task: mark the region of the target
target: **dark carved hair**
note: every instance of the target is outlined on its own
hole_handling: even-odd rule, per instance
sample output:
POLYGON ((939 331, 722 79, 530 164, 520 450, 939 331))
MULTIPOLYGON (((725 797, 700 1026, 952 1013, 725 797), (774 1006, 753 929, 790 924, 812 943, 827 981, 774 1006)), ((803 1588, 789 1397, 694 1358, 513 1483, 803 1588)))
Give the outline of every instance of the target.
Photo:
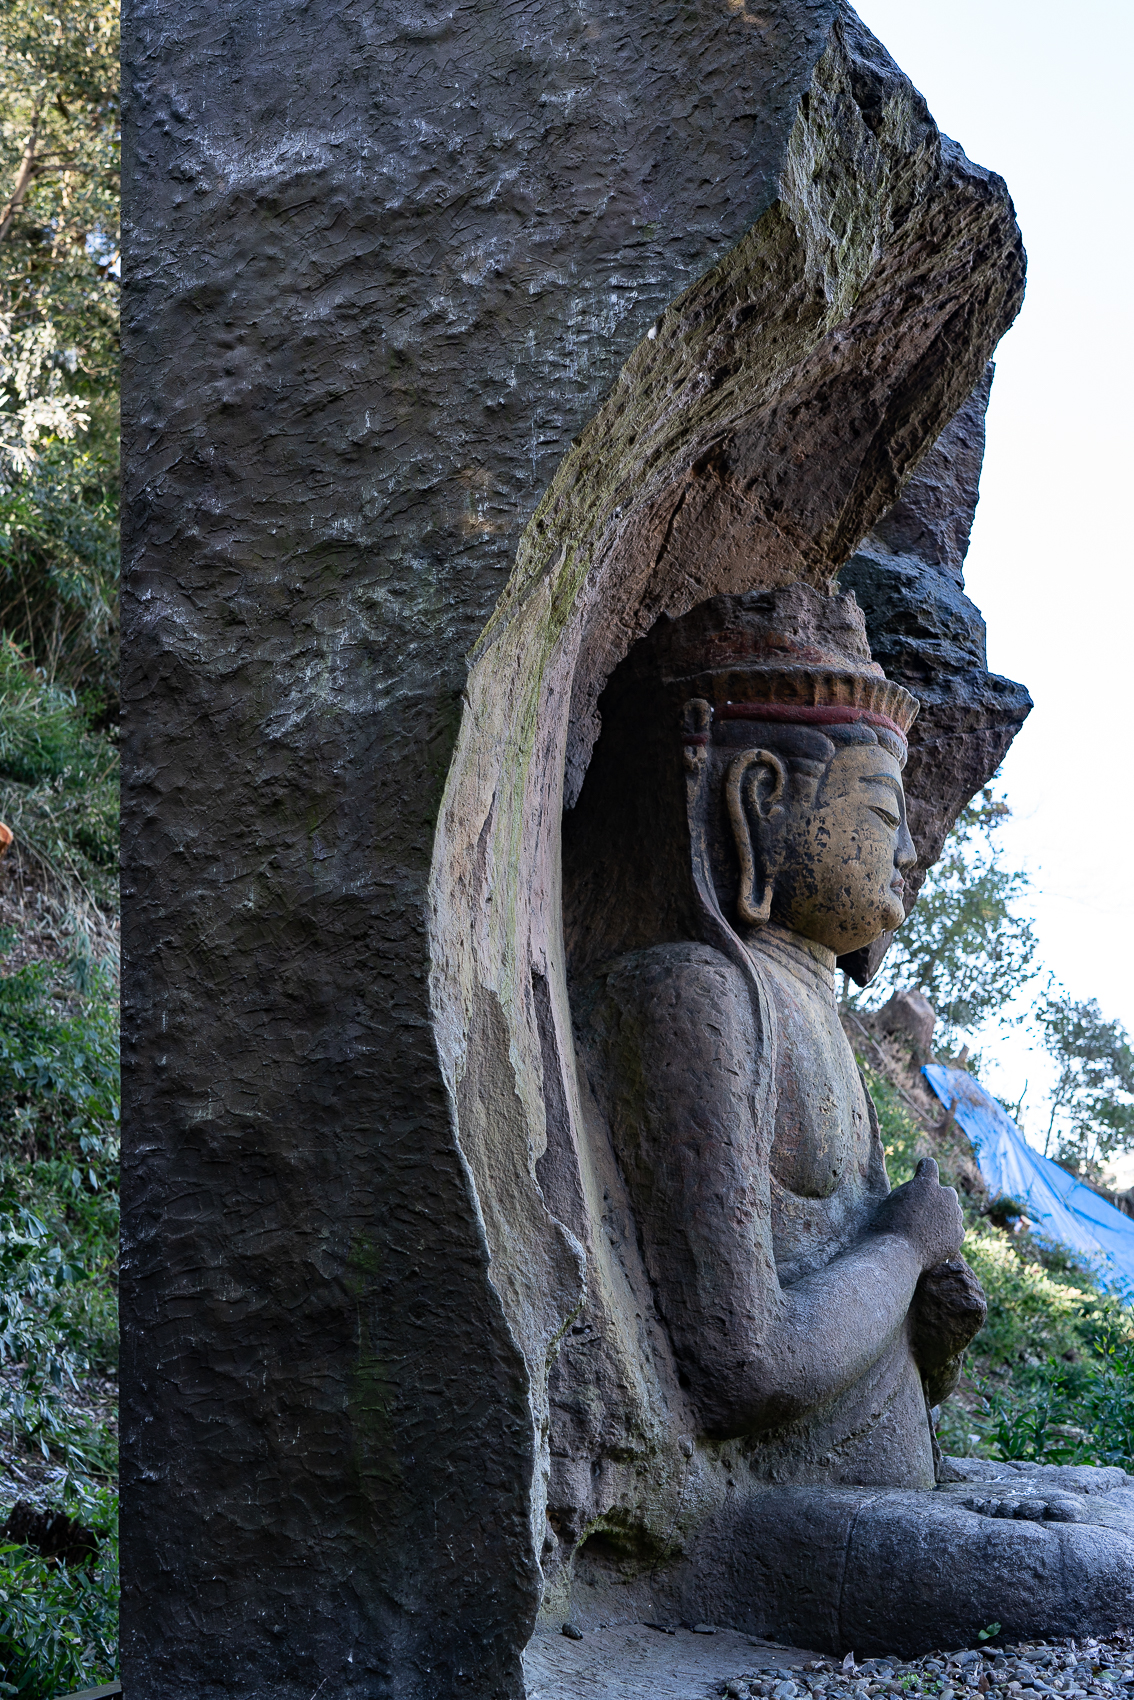
POLYGON ((876 744, 884 748, 904 767, 907 755, 905 742, 886 728, 871 726, 863 721, 825 726, 778 721, 768 722, 745 720, 727 723, 716 728, 714 742, 718 747, 731 749, 761 747, 778 754, 788 767, 800 760, 828 764, 840 748, 855 744, 876 744))

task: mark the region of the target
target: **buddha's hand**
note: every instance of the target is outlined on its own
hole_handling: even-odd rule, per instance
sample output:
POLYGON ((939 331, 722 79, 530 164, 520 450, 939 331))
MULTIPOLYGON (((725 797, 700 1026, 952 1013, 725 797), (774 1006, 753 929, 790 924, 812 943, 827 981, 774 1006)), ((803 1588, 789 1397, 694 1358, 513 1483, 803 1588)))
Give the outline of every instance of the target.
POLYGON ((911 1314, 912 1324, 911 1343, 931 1406, 938 1404, 954 1390, 962 1369, 965 1349, 984 1324, 987 1316, 987 1299, 974 1271, 958 1256, 933 1266, 923 1274, 916 1289, 911 1314))
POLYGON ((871 1224, 871 1232, 899 1236, 909 1242, 918 1254, 923 1272, 953 1257, 964 1239, 963 1219, 955 1190, 940 1185, 938 1166, 933 1159, 924 1159, 919 1163, 914 1178, 893 1191, 880 1205, 871 1224))

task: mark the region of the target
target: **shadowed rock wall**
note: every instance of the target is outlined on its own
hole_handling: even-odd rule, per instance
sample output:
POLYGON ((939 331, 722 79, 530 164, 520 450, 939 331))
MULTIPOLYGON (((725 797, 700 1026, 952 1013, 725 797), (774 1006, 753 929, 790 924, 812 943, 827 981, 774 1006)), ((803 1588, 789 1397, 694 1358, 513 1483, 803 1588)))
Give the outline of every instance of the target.
POLYGON ((124 1664, 131 1700, 348 1693, 430 1700, 442 1692, 511 1700, 541 1593, 548 1367, 584 1297, 587 1213, 572 1141, 575 1102, 557 923, 561 775, 582 778, 604 677, 655 615, 749 583, 829 580, 971 389, 1020 299, 1023 258, 1004 186, 939 137, 914 90, 836 0, 785 0, 757 17, 729 4, 395 6, 239 0, 169 8, 137 0, 127 15, 126 622, 124 1433, 124 1664))

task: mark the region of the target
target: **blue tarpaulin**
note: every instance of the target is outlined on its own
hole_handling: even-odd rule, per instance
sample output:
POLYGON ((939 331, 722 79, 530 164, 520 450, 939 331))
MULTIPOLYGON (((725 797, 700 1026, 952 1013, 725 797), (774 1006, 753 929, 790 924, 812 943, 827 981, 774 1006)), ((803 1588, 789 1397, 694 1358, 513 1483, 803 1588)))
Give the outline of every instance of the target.
POLYGON ((972 1142, 983 1177, 993 1197, 1006 1196, 1022 1205, 1036 1235, 1067 1247, 1095 1269, 1106 1288, 1126 1294, 1134 1288, 1134 1221, 1057 1165, 1031 1148, 999 1103, 966 1070, 931 1064, 922 1069, 932 1088, 972 1142))

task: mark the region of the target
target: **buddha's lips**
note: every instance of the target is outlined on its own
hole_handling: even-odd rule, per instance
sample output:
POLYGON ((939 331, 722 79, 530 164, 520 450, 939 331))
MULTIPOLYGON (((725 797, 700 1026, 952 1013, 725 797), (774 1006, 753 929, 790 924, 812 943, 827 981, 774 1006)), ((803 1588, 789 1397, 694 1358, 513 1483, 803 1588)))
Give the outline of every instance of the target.
POLYGON ((906 744, 907 736, 901 727, 890 718, 875 711, 848 705, 812 705, 808 706, 773 703, 733 703, 729 702, 715 711, 720 719, 738 719, 772 721, 801 724, 847 724, 862 722, 891 731, 906 744))

